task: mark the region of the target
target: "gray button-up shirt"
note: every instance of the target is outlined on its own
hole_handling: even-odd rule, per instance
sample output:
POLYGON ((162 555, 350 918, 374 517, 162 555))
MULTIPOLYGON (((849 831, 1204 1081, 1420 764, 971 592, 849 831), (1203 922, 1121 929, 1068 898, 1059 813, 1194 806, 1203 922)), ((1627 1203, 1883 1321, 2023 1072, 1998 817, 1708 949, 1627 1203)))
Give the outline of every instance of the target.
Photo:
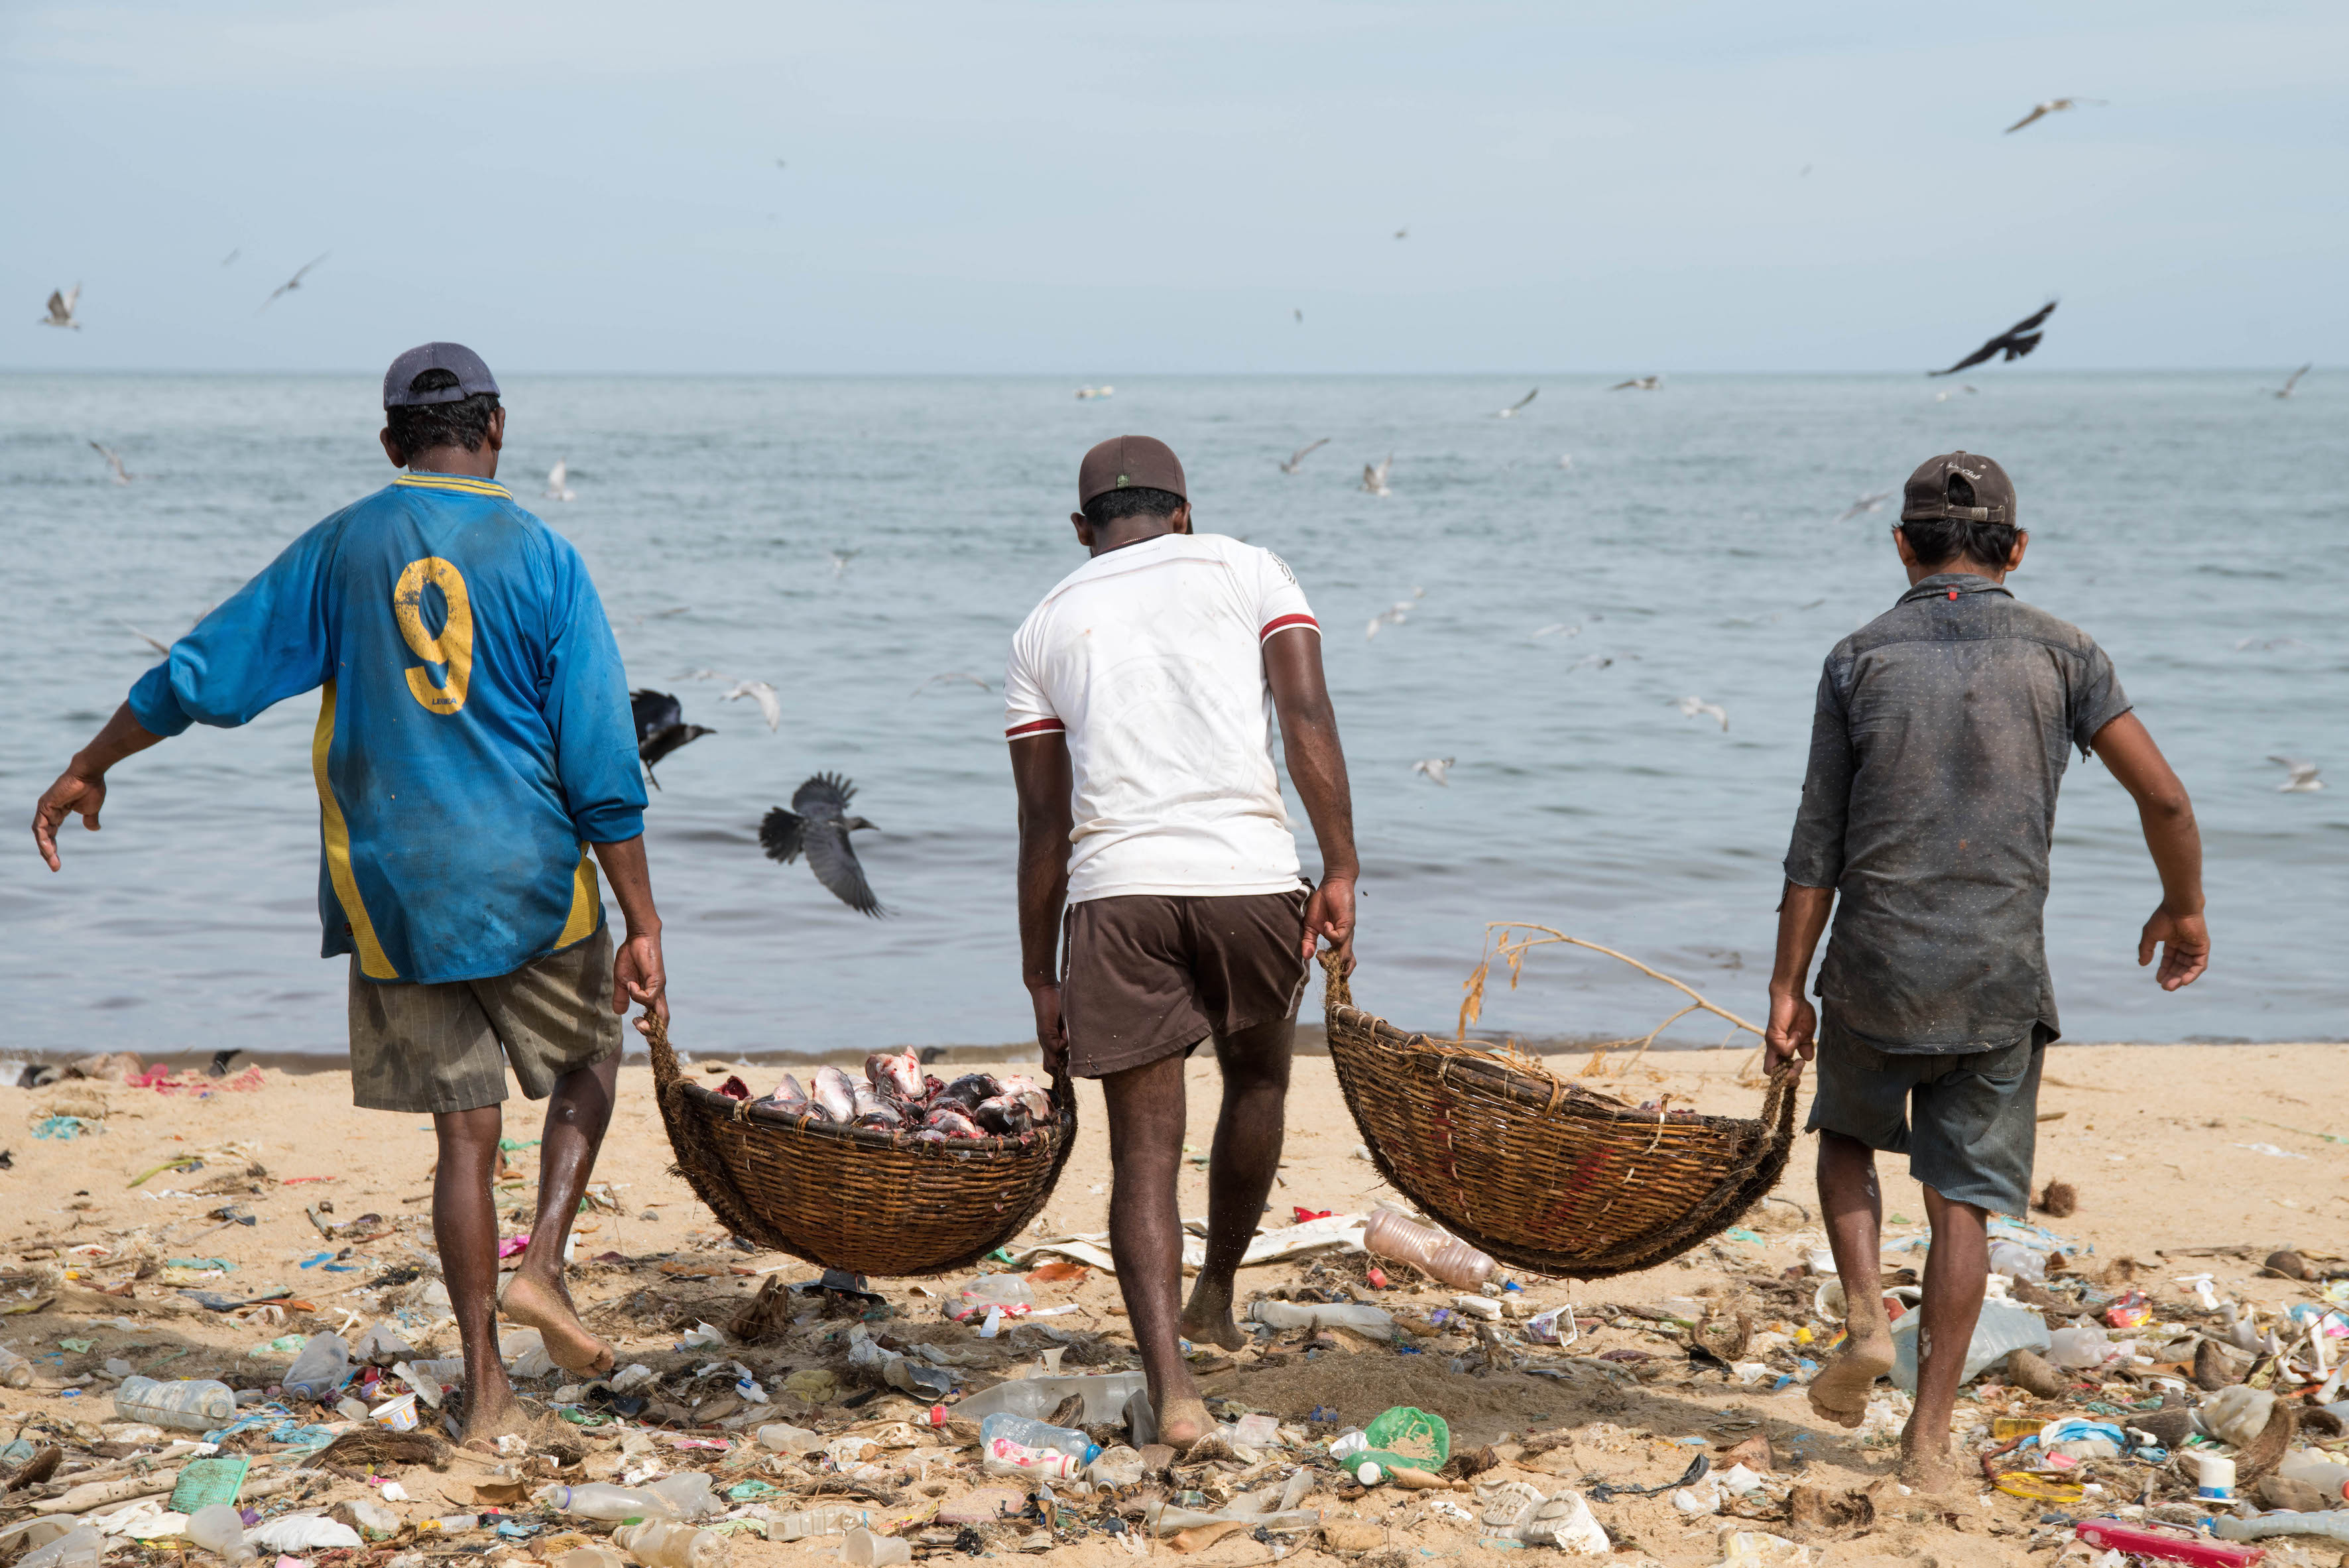
POLYGON ((2130 707, 2109 659, 2090 637, 1977 574, 1945 572, 1920 581, 1892 609, 1838 644, 1827 657, 1819 686, 1808 769, 1785 872, 1794 883, 1838 891, 1834 927, 1816 988, 1840 1025, 1887 1052, 1958 1053, 2057 1033, 2057 1013, 2046 965, 2042 923, 2057 791, 2074 744, 2085 755, 2094 735, 2130 707))

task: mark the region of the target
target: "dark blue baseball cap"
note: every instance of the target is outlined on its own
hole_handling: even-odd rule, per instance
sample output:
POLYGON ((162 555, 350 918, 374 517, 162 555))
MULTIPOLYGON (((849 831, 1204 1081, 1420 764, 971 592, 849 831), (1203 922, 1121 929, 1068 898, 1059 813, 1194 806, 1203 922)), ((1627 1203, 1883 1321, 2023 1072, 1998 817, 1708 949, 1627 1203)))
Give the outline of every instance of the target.
POLYGON ((431 342, 414 347, 397 356, 386 373, 383 392, 384 408, 454 403, 480 394, 498 395, 500 389, 487 364, 470 348, 452 342, 431 342), (410 390, 413 382, 425 372, 435 369, 445 370, 456 377, 456 385, 421 392, 410 390))

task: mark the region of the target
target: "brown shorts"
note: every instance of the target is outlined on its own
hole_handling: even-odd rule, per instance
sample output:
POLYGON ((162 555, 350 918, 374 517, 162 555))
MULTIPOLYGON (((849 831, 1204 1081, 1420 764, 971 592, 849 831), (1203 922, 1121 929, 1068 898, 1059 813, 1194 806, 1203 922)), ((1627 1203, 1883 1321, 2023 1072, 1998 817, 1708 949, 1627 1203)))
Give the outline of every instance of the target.
POLYGON ((610 1009, 614 945, 607 925, 587 938, 502 976, 439 985, 365 980, 353 957, 348 987, 348 1018, 354 1103, 360 1108, 419 1113, 451 1112, 497 1104, 507 1099, 507 1065, 529 1099, 545 1099, 562 1076, 618 1054, 623 1039, 622 1019, 610 1009))
POLYGON ((1068 1035, 1068 1069, 1073 1076, 1101 1078, 1276 1019, 1294 1018, 1308 977, 1302 945, 1307 892, 1291 892, 1223 896, 1127 895, 1082 902, 1068 910, 1063 947, 1062 1016, 1068 1035))

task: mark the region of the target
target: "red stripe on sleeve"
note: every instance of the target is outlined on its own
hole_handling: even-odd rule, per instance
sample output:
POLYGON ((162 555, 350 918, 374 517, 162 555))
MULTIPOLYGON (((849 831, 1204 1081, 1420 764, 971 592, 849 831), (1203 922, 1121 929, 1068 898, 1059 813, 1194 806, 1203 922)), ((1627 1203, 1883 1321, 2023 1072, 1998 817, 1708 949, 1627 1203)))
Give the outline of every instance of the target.
POLYGON ((1259 634, 1260 643, 1276 633, 1293 626, 1311 627, 1319 634, 1319 628, 1317 620, 1309 614, 1296 614, 1277 618, 1264 625, 1259 634))
POLYGON ((1007 738, 1049 732, 1061 732, 1065 730, 1065 724, 1057 718, 1046 718, 1007 729, 1007 738))

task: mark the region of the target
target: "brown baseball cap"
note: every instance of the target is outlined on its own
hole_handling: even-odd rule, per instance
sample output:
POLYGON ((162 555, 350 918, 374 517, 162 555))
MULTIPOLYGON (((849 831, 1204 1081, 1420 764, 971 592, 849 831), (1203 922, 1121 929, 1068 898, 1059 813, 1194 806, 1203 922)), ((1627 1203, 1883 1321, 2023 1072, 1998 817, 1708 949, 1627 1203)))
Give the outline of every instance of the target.
POLYGON ((1118 489, 1146 488, 1166 491, 1188 500, 1183 467, 1172 449, 1163 442, 1145 436, 1129 435, 1106 439, 1087 451, 1080 466, 1080 508, 1097 496, 1118 489))
POLYGON ((1932 458, 1919 467, 1906 481, 1900 519, 1903 522, 1948 520, 2017 524, 2015 495, 2010 477, 1995 460, 1961 450, 1932 458))

